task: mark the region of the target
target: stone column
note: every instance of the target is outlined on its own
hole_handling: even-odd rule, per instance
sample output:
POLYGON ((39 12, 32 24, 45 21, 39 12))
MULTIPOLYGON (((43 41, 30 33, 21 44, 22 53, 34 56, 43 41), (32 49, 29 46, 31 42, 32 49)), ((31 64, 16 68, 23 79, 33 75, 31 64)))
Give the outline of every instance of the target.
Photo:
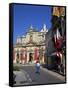
POLYGON ((27 50, 25 50, 25 63, 27 63, 27 50))
POLYGON ((16 63, 16 53, 17 52, 13 51, 13 63, 16 63))
POLYGON ((29 61, 29 52, 27 52, 27 64, 29 61))

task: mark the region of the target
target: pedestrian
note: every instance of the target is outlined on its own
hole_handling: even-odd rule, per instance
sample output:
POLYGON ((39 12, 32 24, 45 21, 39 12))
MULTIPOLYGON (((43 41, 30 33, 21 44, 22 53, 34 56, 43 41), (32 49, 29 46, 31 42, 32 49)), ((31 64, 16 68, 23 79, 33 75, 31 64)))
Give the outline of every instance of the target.
POLYGON ((36 61, 36 73, 40 74, 40 65, 39 61, 36 61))

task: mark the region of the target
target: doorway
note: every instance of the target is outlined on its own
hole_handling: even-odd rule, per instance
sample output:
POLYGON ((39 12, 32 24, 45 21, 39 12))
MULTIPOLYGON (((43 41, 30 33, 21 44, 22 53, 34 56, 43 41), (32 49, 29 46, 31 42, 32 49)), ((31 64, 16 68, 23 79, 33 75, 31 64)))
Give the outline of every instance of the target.
POLYGON ((33 53, 29 53, 29 62, 32 62, 33 58, 33 53))

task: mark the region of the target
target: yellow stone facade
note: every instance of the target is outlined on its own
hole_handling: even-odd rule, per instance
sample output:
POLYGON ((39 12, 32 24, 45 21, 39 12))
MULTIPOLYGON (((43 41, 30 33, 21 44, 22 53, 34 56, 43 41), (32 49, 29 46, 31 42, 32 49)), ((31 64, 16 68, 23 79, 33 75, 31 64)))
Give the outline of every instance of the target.
POLYGON ((38 60, 40 63, 44 63, 45 61, 45 49, 46 51, 45 41, 45 39, 46 41, 45 36, 48 31, 46 27, 46 25, 44 25, 42 29, 43 30, 38 31, 36 30, 31 26, 25 36, 17 37, 16 44, 14 45, 14 49, 13 54, 14 58, 13 62, 16 63, 23 63, 21 64, 28 63, 34 63, 38 60))

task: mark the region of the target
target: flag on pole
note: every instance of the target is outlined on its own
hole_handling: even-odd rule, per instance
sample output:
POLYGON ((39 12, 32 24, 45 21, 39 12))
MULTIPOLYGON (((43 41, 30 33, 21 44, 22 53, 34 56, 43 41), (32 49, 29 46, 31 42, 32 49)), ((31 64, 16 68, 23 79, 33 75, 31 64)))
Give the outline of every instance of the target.
POLYGON ((63 39, 61 35, 60 34, 59 30, 57 28, 56 33, 55 35, 54 33, 54 37, 55 47, 58 49, 60 49, 62 44, 63 39))

